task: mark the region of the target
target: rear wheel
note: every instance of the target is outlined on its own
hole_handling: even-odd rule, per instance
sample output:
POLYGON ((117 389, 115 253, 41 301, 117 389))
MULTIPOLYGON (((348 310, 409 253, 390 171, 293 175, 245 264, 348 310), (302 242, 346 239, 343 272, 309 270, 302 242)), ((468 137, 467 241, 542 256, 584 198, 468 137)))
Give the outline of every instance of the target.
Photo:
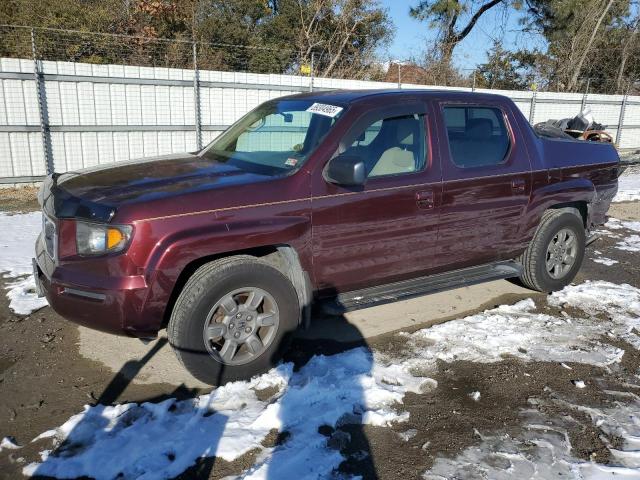
POLYGON ((570 210, 548 210, 544 214, 534 237, 526 250, 519 259, 523 266, 524 270, 520 279, 524 285, 535 290, 548 292, 562 289, 573 280, 580 268, 584 257, 586 236, 582 219, 578 211, 570 210))
POLYGON ((286 344, 288 334, 297 328, 300 313, 296 292, 290 281, 277 269, 253 257, 237 256, 211 262, 199 268, 188 281, 177 300, 168 325, 169 341, 179 359, 190 373, 203 382, 213 385, 220 385, 230 381, 247 379, 267 370, 276 364, 286 344))

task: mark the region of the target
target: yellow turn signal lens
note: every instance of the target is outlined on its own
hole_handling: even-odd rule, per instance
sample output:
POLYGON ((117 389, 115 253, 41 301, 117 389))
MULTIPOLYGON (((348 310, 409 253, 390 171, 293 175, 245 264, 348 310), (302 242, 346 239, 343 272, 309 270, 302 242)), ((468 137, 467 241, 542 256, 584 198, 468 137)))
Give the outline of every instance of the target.
POLYGON ((123 234, 120 230, 113 228, 108 228, 107 233, 107 249, 112 249, 125 239, 123 234))

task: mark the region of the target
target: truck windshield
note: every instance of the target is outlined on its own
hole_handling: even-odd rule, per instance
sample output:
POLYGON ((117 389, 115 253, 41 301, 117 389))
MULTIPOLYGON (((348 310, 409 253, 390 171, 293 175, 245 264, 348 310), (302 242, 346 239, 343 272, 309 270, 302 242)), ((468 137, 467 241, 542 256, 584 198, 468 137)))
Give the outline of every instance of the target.
POLYGON ((228 164, 248 172, 272 176, 287 174, 300 168, 327 134, 344 111, 342 106, 321 103, 310 100, 275 100, 264 103, 243 117, 205 148, 200 155, 215 161, 228 164))

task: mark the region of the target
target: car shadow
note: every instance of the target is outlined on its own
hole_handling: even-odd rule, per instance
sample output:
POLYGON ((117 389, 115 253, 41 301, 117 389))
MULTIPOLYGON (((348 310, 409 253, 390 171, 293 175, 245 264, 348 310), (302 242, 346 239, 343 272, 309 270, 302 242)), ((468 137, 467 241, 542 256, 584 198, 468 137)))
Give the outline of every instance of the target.
MULTIPOLYGON (((373 373, 373 352, 359 328, 348 321, 343 313, 325 313, 320 306, 316 306, 313 311, 311 326, 307 331, 300 332, 285 355, 284 361, 294 363, 294 372, 301 369, 315 356, 329 356, 336 355, 358 348, 366 351, 366 361, 360 362, 357 367, 359 377, 373 373)), ((327 448, 338 450, 344 458, 338 469, 339 476, 353 476, 368 480, 378 479, 373 455, 363 421, 363 414, 366 410, 366 400, 364 390, 361 383, 356 383, 349 386, 351 393, 347 400, 352 403, 350 411, 334 425, 321 425, 318 432, 326 437, 327 448)), ((278 445, 276 449, 286 449, 288 443, 294 440, 290 434, 291 427, 300 421, 299 410, 295 405, 296 397, 285 395, 281 402, 280 417, 282 424, 280 435, 285 439, 282 445, 278 445)), ((271 463, 265 478, 272 480, 279 480, 286 478, 277 464, 271 463)), ((310 411, 305 413, 310 417, 321 416, 323 411, 310 411)), ((335 396, 340 395, 339 386, 335 396)))
MULTIPOLYGON (((374 366, 372 353, 363 335, 357 327, 349 323, 344 315, 326 315, 316 308, 313 313, 311 330, 293 336, 290 349, 285 353, 284 362, 293 362, 294 372, 291 379, 295 381, 296 375, 315 355, 329 356, 339 354, 355 348, 365 348, 367 361, 358 365, 358 375, 368 375, 374 366), (322 327, 322 322, 331 322, 331 328, 322 327)), ((344 406, 348 414, 335 425, 321 425, 317 432, 326 438, 326 448, 340 451, 344 458, 338 469, 342 474, 360 476, 366 480, 377 479, 374 461, 361 417, 365 409, 365 396, 361 384, 356 385, 349 385, 351 394, 347 400, 350 404, 344 406)), ((75 455, 82 452, 96 430, 117 432, 136 420, 123 415, 114 421, 107 416, 101 417, 98 410, 88 421, 84 417, 67 433, 66 437, 33 472, 33 478, 40 479, 48 478, 53 473, 46 463, 62 459, 72 462, 75 455)), ((301 424, 299 399, 292 395, 287 395, 293 385, 289 385, 282 396, 278 399, 281 428, 273 447, 271 459, 266 462, 266 478, 273 480, 287 478, 283 473, 289 466, 279 464, 277 458, 284 458, 277 454, 294 444, 296 429, 301 424)), ((103 409, 115 405, 146 364, 167 345, 167 338, 159 338, 141 359, 127 361, 113 377, 96 400, 94 408, 103 409)), ((218 470, 228 470, 229 466, 217 466, 216 452, 228 418, 219 412, 211 410, 205 416, 216 414, 219 418, 202 449, 202 455, 193 465, 173 478, 180 479, 205 479, 220 476, 218 470)), ((171 392, 145 399, 136 403, 158 403, 168 400, 185 400, 198 398, 200 391, 181 384, 171 392)), ((309 417, 320 416, 324 412, 314 411, 311 405, 303 414, 309 417)), ((235 476, 243 472, 236 471, 235 476)), ((128 478, 125 473, 121 478, 128 478)))

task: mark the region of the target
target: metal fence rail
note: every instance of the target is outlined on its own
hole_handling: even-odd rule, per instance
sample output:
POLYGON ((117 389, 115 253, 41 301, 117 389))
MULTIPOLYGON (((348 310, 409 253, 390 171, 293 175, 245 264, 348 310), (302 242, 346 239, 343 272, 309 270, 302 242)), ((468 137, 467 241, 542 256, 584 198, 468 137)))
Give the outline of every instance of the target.
MULTIPOLYGON (((36 181, 52 171, 60 172, 141 157, 196 150, 209 142, 243 114, 268 99, 304 91, 343 88, 453 88, 401 83, 314 77, 313 67, 308 76, 273 73, 257 73, 200 69, 199 48, 194 42, 180 54, 189 56, 189 68, 61 61, 54 56, 39 52, 37 34, 32 31, 23 49, 31 58, 0 58, 0 184, 36 181)), ((575 115, 585 106, 590 106, 597 121, 606 125, 620 148, 640 148, 640 96, 493 90, 454 87, 458 89, 492 92, 509 96, 532 123, 575 115)))

